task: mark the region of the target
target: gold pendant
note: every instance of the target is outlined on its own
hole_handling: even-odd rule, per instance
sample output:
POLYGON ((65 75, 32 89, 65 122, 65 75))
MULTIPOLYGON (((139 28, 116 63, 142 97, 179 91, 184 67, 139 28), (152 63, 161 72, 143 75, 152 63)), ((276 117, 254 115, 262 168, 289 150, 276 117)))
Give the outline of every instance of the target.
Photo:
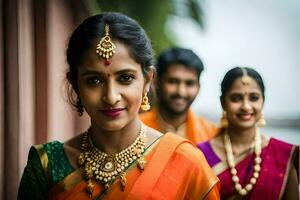
POLYGON ((146 162, 144 158, 145 157, 142 157, 138 159, 138 165, 139 169, 143 171, 145 168, 146 162))
POLYGON ((101 166, 101 170, 103 170, 105 172, 111 172, 115 170, 116 162, 114 158, 109 156, 104 160, 104 161, 102 165, 101 166))
POLYGON ((121 172, 120 179, 121 186, 123 191, 125 190, 126 182, 127 184, 126 173, 125 172, 121 172))
POLYGON ((94 185, 91 180, 88 180, 87 189, 87 191, 90 197, 92 197, 94 189, 94 185))

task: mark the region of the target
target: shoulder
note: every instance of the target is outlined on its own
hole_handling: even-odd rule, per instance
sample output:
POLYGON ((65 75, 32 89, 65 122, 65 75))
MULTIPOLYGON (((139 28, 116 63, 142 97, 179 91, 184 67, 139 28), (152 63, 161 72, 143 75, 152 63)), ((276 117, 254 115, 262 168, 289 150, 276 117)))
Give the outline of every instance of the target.
POLYGON ((296 147, 296 146, 287 142, 271 137, 269 140, 269 145, 278 146, 283 148, 287 148, 296 147))
POLYGON ((186 162, 192 165, 200 166, 201 165, 204 163, 208 164, 207 163, 206 160, 202 152, 193 144, 188 140, 171 133, 167 133, 164 137, 163 139, 166 141, 167 141, 169 147, 174 149, 173 153, 173 157, 177 157, 184 162, 186 162))
POLYGON ((64 143, 60 141, 50 141, 50 142, 38 145, 34 145, 33 147, 37 150, 41 150, 42 149, 45 151, 50 153, 54 151, 62 150, 63 148, 64 143))
POLYGON ((279 140, 274 138, 270 138, 268 142, 267 146, 269 150, 269 152, 277 152, 275 153, 277 154, 272 156, 279 157, 286 156, 288 157, 295 153, 299 147, 295 145, 288 143, 284 141, 279 140))
POLYGON ((198 116, 197 119, 197 123, 198 121, 199 125, 202 129, 202 131, 206 132, 206 135, 207 133, 209 139, 214 137, 218 135, 221 131, 220 127, 218 125, 202 116, 198 116))
POLYGON ((153 110, 141 113, 139 116, 142 121, 147 120, 153 118, 155 118, 156 114, 156 110, 154 108, 153 110))
POLYGON ((269 142, 267 146, 269 150, 269 152, 272 152, 274 158, 276 158, 280 160, 282 159, 282 157, 290 158, 291 161, 295 160, 299 153, 299 146, 288 143, 284 141, 279 140, 274 138, 270 138, 269 142))
MULTIPOLYGON (((50 183, 52 179, 49 156, 52 155, 52 152, 55 152, 62 148, 63 143, 62 143, 58 141, 53 141, 44 144, 40 144, 31 146, 28 156, 27 164, 24 170, 25 177, 26 176, 34 176, 31 174, 38 174, 38 179, 45 180, 42 182, 45 182, 50 183)), ((39 181, 41 180, 36 180, 39 181)))
POLYGON ((185 160, 191 164, 195 165, 199 167, 199 166, 208 167, 208 165, 206 166, 207 162, 205 157, 204 154, 191 143, 189 142, 184 142, 179 145, 174 153, 178 156, 180 156, 184 158, 184 160, 185 160))
POLYGON ((177 166, 176 173, 185 175, 185 179, 189 179, 188 186, 188 196, 194 197, 198 197, 200 196, 204 198, 212 189, 214 187, 215 187, 219 180, 210 167, 203 153, 195 146, 187 140, 179 138, 177 138, 179 142, 181 140, 173 154, 170 162, 169 163, 170 166, 177 166))
POLYGON ((29 158, 28 160, 34 156, 34 157, 38 157, 44 169, 48 169, 49 159, 50 161, 51 157, 59 152, 63 152, 63 144, 65 143, 58 141, 52 141, 47 143, 35 145, 30 148, 29 154, 29 158))
POLYGON ((201 125, 211 129, 214 129, 216 132, 220 130, 219 129, 218 125, 202 116, 200 116, 199 118, 198 116, 198 121, 199 121, 201 125))
POLYGON ((41 162, 46 159, 48 160, 48 154, 51 154, 52 152, 56 152, 63 149, 63 143, 59 141, 53 141, 46 143, 42 144, 32 145, 29 151, 28 160, 29 163, 32 160, 36 160, 38 157, 41 161, 41 162))
POLYGON ((158 130, 160 129, 159 125, 157 121, 157 110, 155 109, 152 110, 147 112, 145 112, 139 115, 140 120, 145 124, 150 127, 158 130))

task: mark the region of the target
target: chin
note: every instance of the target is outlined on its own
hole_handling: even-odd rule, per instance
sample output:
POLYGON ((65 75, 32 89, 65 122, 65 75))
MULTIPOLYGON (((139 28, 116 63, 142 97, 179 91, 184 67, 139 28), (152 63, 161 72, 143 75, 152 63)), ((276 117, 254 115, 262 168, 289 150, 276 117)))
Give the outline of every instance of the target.
POLYGON ((169 109, 173 114, 180 115, 185 113, 188 109, 187 107, 173 107, 169 109))
POLYGON ((116 122, 118 121, 112 122, 112 121, 110 122, 102 123, 98 125, 100 127, 105 130, 110 131, 117 131, 125 127, 127 125, 121 122, 116 122))
POLYGON ((255 127, 256 124, 252 122, 242 122, 244 123, 240 123, 235 126, 242 128, 243 129, 247 129, 255 127))

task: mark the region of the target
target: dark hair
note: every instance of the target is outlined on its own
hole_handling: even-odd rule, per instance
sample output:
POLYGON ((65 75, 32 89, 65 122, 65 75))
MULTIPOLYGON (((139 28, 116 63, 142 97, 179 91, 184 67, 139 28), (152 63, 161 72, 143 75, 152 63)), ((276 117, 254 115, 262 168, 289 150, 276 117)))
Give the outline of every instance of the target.
MULTIPOLYGON (((243 76, 243 72, 241 67, 235 67, 227 72, 224 77, 221 84, 221 101, 223 101, 225 95, 232 86, 235 80, 243 76)), ((255 80, 258 85, 259 86, 262 93, 263 99, 265 99, 265 87, 262 78, 258 72, 251 68, 245 67, 243 67, 247 72, 248 75, 255 80)))
MULTIPOLYGON (((109 26, 109 34, 111 38, 120 42, 121 42, 127 46, 132 57, 137 63, 141 64, 142 69, 144 76, 148 73, 151 67, 154 63, 153 56, 153 52, 150 40, 142 27, 134 20, 120 13, 108 12, 89 17, 83 21, 75 30, 71 36, 68 45, 67 51, 66 53, 67 57, 67 61, 69 65, 69 69, 67 74, 67 78, 73 89, 77 92, 78 65, 82 62, 83 53, 92 46, 96 39, 100 40, 103 37, 105 25, 108 24, 109 26)), ((69 94, 69 99, 74 106, 72 98, 74 99, 74 94, 69 94)))
POLYGON ((192 50, 176 47, 174 48, 169 48, 162 52, 158 58, 157 63, 157 76, 160 77, 166 72, 168 67, 172 64, 181 64, 191 69, 195 69, 197 72, 198 80, 200 76, 200 75, 204 68, 203 64, 201 60, 192 50))

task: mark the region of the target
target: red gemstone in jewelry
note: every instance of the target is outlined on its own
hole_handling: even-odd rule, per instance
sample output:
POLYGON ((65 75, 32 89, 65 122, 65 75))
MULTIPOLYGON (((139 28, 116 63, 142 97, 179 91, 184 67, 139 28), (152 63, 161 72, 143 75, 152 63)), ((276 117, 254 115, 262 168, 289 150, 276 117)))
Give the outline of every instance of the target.
POLYGON ((105 60, 105 65, 110 65, 112 63, 108 60, 105 60))

